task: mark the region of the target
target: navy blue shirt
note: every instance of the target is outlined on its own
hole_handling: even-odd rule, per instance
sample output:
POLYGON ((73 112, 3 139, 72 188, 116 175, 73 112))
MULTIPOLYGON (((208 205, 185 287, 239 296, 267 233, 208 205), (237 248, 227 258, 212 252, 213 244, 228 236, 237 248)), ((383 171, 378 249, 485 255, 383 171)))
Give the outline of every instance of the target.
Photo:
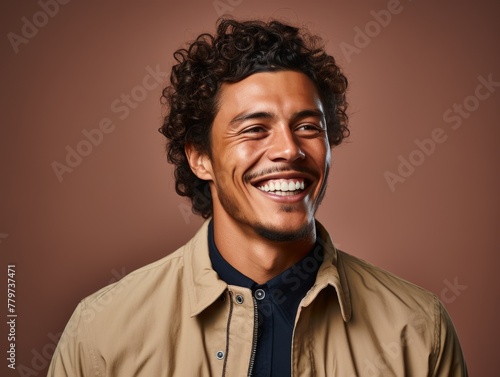
POLYGON ((311 251, 299 262, 282 273, 264 284, 258 284, 231 266, 220 254, 215 244, 213 230, 213 221, 209 225, 209 250, 212 266, 222 280, 228 284, 248 288, 252 290, 258 309, 258 332, 257 347, 253 375, 261 377, 270 376, 291 376, 291 355, 292 337, 295 318, 300 301, 314 284, 318 270, 323 258, 321 245, 317 242, 311 251))

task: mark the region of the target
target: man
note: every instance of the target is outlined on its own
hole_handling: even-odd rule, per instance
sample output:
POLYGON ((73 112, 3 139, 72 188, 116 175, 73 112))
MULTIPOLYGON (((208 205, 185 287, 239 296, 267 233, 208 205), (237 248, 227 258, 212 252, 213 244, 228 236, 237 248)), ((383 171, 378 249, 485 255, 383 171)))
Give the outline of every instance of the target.
POLYGON ((172 68, 171 83, 162 93, 169 109, 161 131, 168 139, 168 159, 175 165, 176 191, 192 200, 193 211, 208 219, 192 240, 175 252, 84 299, 75 311, 59 343, 48 376, 222 376, 468 376, 458 339, 448 314, 434 295, 334 248, 327 232, 313 217, 325 193, 330 164, 331 148, 348 136, 345 95, 347 81, 332 58, 318 44, 319 39, 278 22, 220 20, 215 36, 204 34, 174 55, 178 63, 172 68))

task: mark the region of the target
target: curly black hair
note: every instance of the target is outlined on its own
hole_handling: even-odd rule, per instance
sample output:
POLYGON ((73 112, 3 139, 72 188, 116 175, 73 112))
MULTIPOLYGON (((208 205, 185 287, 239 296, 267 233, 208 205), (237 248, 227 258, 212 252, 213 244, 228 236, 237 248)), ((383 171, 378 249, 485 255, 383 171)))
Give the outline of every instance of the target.
POLYGON ((287 70, 299 71, 307 75, 316 85, 324 108, 330 147, 340 144, 349 135, 346 98, 347 80, 338 67, 334 58, 326 53, 319 37, 310 35, 307 31, 274 20, 267 23, 259 20, 239 22, 232 19, 219 19, 215 35, 204 33, 186 47, 176 51, 173 56, 177 62, 172 68, 169 85, 162 92, 162 102, 166 103, 168 112, 159 131, 168 139, 166 148, 168 161, 175 165, 176 192, 191 199, 193 212, 205 218, 212 216, 212 199, 208 182, 197 177, 190 168, 185 152, 185 145, 190 144, 199 151, 211 157, 210 130, 219 106, 218 95, 222 84, 238 82, 256 72, 287 70))

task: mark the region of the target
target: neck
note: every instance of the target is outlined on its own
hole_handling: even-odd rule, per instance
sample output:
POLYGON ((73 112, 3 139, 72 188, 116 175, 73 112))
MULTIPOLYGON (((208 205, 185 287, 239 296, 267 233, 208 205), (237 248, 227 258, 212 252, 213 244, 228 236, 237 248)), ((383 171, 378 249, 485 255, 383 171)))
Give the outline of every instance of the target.
POLYGON ((214 220, 214 239, 218 249, 223 258, 237 270, 254 281, 259 284, 263 284, 281 273, 291 267, 305 257, 314 245, 316 238, 315 224, 311 224, 311 228, 307 236, 302 239, 293 241, 275 241, 265 238, 257 233, 254 229, 249 226, 242 227, 241 224, 236 224, 232 222, 219 221, 215 215, 214 220))

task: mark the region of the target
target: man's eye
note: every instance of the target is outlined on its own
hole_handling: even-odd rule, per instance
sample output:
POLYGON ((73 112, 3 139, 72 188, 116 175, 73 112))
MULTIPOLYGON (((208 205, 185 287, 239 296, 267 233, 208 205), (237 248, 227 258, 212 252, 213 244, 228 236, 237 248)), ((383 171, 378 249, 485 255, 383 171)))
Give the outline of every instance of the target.
POLYGON ((253 126, 255 127, 250 127, 243 130, 242 133, 260 133, 265 132, 265 129, 263 127, 259 126, 253 126))
POLYGON ((302 124, 296 128, 296 131, 301 132, 306 132, 309 134, 318 134, 324 131, 323 128, 317 125, 311 124, 302 124))
POLYGON ((317 129, 317 127, 312 125, 307 125, 308 124, 304 125, 301 125, 299 128, 299 129, 304 130, 313 130, 317 129))

